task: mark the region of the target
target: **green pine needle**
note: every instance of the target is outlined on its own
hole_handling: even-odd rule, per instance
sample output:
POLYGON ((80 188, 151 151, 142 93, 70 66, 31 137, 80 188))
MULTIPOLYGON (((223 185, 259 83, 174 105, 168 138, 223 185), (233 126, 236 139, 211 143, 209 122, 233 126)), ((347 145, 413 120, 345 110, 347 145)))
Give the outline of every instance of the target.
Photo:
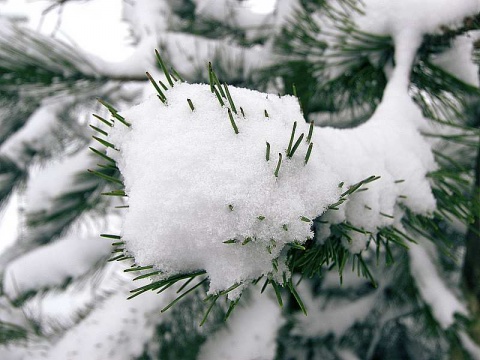
POLYGON ((211 62, 208 63, 209 82, 211 92, 214 93, 214 82, 212 73, 213 71, 211 62))
POLYGON ((165 75, 167 80, 171 87, 175 86, 174 85, 171 76, 166 67, 164 62, 159 53, 157 49, 155 49, 155 53, 157 60, 161 67, 165 75))
POLYGON ((127 197, 126 193, 122 190, 114 190, 110 192, 101 193, 101 195, 108 196, 112 196, 127 197))
POLYGON ((194 286, 189 289, 179 296, 174 300, 161 310, 161 314, 169 309, 184 297, 190 293, 191 293, 194 291, 208 280, 208 278, 205 278, 202 280, 194 286))
POLYGON ((246 237, 248 238, 245 238, 243 242, 242 241, 241 245, 245 245, 252 241, 252 238, 250 237, 246 237))
POLYGON ((305 247, 297 243, 293 242, 294 243, 288 243, 287 245, 295 249, 302 250, 300 251, 305 251, 306 249, 305 247))
POLYGON ((116 164, 115 160, 108 156, 102 152, 92 147, 89 147, 90 150, 97 155, 106 160, 114 164, 116 164))
POLYGON ((234 103, 232 99, 226 83, 224 83, 224 87, 227 98, 232 110, 236 115, 237 113, 237 111, 234 103))
POLYGON ((300 144, 303 139, 304 135, 303 132, 297 140, 288 156, 290 159, 293 156, 300 144))
POLYGON ((184 78, 179 74, 173 66, 171 66, 171 70, 174 75, 182 82, 185 82, 184 78))
POLYGON ((307 143, 310 143, 312 138, 314 126, 313 120, 311 123, 310 121, 309 131, 306 139, 307 143))
POLYGON ((168 88, 160 79, 158 82, 162 87, 166 92, 168 89, 168 88))
POLYGON ((278 177, 279 171, 281 166, 282 160, 282 155, 283 154, 279 153, 279 157, 277 165, 274 173, 275 177, 278 177))
POLYGON ((108 136, 108 133, 105 131, 95 126, 90 124, 89 126, 94 130, 105 136, 108 136))
POLYGON ((112 115, 118 112, 114 107, 105 101, 99 98, 97 98, 97 101, 109 110, 109 111, 112 115))
POLYGON ((153 265, 149 265, 151 266, 140 266, 133 268, 125 269, 124 272, 134 272, 139 271, 152 269, 153 267, 153 265))
POLYGON ((225 316, 225 322, 228 319, 231 314, 238 303, 240 298, 238 298, 235 300, 230 302, 230 303, 229 307, 225 316))
POLYGON ((202 326, 204 325, 206 321, 208 316, 216 302, 220 296, 221 295, 217 295, 213 297, 211 303, 206 312, 200 324, 200 326, 202 326))
POLYGON ((109 121, 98 115, 94 114, 92 114, 93 116, 105 124, 110 127, 113 127, 113 123, 112 123, 109 121))
POLYGON ((311 153, 313 147, 313 143, 310 143, 305 156, 304 163, 306 165, 308 163, 311 153))
POLYGON ((95 175, 107 181, 122 185, 123 187, 123 182, 118 179, 100 172, 94 170, 88 169, 87 171, 90 173, 95 175))
POLYGON ((271 284, 275 292, 278 303, 280 307, 283 307, 283 301, 282 299, 280 290, 277 283, 275 281, 271 280, 270 279, 270 284, 271 284))
POLYGON ((188 104, 192 111, 192 113, 195 109, 193 104, 191 100, 192 99, 187 98, 187 100, 188 104))
POLYGON ((140 275, 134 278, 133 281, 138 280, 150 277, 161 274, 163 272, 158 270, 157 271, 149 272, 150 273, 140 275))
POLYGON ((100 234, 101 237, 111 239, 121 239, 121 236, 117 235, 109 234, 100 234))
POLYGON ((92 136, 92 138, 99 142, 101 144, 105 146, 105 147, 109 147, 113 149, 117 150, 113 144, 96 136, 92 136))
POLYGON ((294 297, 300 308, 304 314, 306 317, 307 315, 307 311, 305 306, 299 295, 296 290, 291 279, 287 282, 287 285, 290 291, 294 297))
POLYGON ((213 87, 213 91, 211 92, 214 92, 221 106, 224 106, 225 104, 221 96, 220 95, 220 94, 216 88, 217 87, 213 87))
POLYGON ((166 103, 166 96, 157 84, 156 82, 150 74, 149 72, 146 72, 146 75, 149 80, 156 90, 158 94, 158 98, 164 103, 166 103))
POLYGON ((132 125, 128 122, 127 122, 125 118, 119 114, 118 113, 118 112, 113 106, 109 104, 105 101, 99 98, 97 100, 105 107, 108 109, 112 116, 118 120, 126 126, 129 127, 132 125))
POLYGON ((231 124, 234 130, 235 134, 238 134, 239 132, 238 128, 234 120, 231 110, 228 107, 228 113, 231 124))
POLYGON ((297 127, 297 123, 296 120, 293 124, 293 126, 289 142, 286 152, 288 158, 291 151, 295 135, 296 127, 297 127))
POLYGON ((211 73, 213 78, 214 84, 217 88, 218 86, 218 90, 223 98, 226 98, 226 95, 223 89, 222 88, 221 84, 218 79, 215 73, 212 68, 211 73))
POLYGON ((270 145, 267 141, 266 143, 266 161, 269 161, 270 157, 270 145))

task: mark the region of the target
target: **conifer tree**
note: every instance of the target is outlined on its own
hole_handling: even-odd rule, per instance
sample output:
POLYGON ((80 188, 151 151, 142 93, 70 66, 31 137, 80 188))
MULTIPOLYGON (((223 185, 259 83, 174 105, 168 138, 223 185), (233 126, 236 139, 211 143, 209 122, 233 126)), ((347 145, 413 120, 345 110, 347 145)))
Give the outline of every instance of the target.
MULTIPOLYGON (((389 8, 374 0, 277 0, 275 11, 265 15, 255 14, 240 1, 180 1, 124 2, 126 20, 130 23, 137 49, 130 59, 118 64, 107 63, 55 39, 25 28, 18 19, 0 18, 0 205, 10 207, 17 201, 21 207, 18 239, 0 254, 2 290, 0 313, 0 358, 103 359, 411 359, 480 359, 479 302, 480 250, 478 40, 480 2, 476 1, 434 2, 394 1, 389 8), (272 141, 262 144, 262 163, 268 163, 273 183, 287 182, 291 191, 311 183, 296 199, 307 198, 305 213, 294 214, 313 237, 289 238, 301 225, 282 224, 275 230, 266 213, 255 213, 252 222, 267 224, 265 232, 275 234, 266 248, 260 239, 248 236, 222 239, 220 257, 235 248, 260 262, 266 257, 271 270, 246 271, 234 282, 212 289, 214 282, 216 265, 193 268, 174 248, 167 264, 174 269, 169 273, 157 264, 143 263, 134 243, 122 236, 127 230, 126 206, 135 201, 129 170, 132 164, 112 149, 126 155, 130 128, 144 118, 127 109, 153 95, 160 116, 169 106, 176 116, 162 124, 187 122, 182 116, 200 116, 203 105, 224 112, 224 123, 232 136, 241 135, 252 125, 254 109, 270 125, 272 141), (286 139, 274 138, 284 112, 300 118, 289 119, 286 139), (332 175, 312 172, 325 163, 340 179, 333 185, 332 175), (204 89, 213 102, 195 102, 204 89), (314 200, 331 191, 335 199, 314 200), (183 110, 177 110, 176 98, 182 98, 183 110), (238 88, 256 89, 262 93, 247 93, 238 88), (383 174, 369 173, 370 169, 384 169, 383 174), (64 313, 58 304, 70 304, 64 313), (310 175, 294 177, 302 171, 310 175)), ((188 242, 195 241, 194 231, 210 224, 192 222, 196 217, 174 203, 164 218, 177 220, 188 242)), ((225 203, 225 214, 234 216, 230 227, 248 222, 237 203, 225 203)), ((228 150, 229 138, 208 138, 211 129, 198 129, 199 144, 207 138, 228 150)), ((257 209, 249 193, 253 188, 242 187, 237 201, 257 209)), ((146 242, 150 230, 142 218, 138 218, 138 238, 146 242)), ((137 164, 155 157, 155 147, 144 146, 137 164)), ((196 161, 187 176, 210 166, 206 162, 196 161)), ((68 6, 68 1, 52 1, 52 8, 68 6)), ((185 194, 204 195, 189 188, 185 194)), ((179 143, 174 136, 160 139, 179 143)), ((293 210, 298 202, 286 202, 293 210)), ((140 172, 151 175, 147 166, 140 172)), ((185 127, 184 135, 195 131, 185 127)))

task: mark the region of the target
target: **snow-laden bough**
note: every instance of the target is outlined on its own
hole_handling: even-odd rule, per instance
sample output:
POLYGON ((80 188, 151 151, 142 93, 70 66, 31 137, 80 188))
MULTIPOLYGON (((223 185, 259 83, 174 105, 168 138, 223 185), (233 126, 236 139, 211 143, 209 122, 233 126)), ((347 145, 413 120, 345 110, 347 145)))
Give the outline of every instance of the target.
POLYGON ((96 137, 109 151, 96 153, 119 168, 123 180, 109 179, 123 187, 107 195, 128 196, 128 205, 124 212, 122 235, 105 235, 118 240, 114 259, 134 258, 134 265, 126 271, 143 271, 139 278, 152 277, 152 285, 135 289, 133 297, 147 290, 159 290, 177 281, 202 276, 201 281, 187 292, 209 281, 209 295, 215 299, 226 294, 234 303, 247 284, 266 276, 266 283, 273 286, 282 304, 278 285, 286 286, 296 295, 290 272, 292 265, 287 256, 291 248, 304 250, 307 242, 321 244, 331 235, 331 226, 340 224, 348 229, 342 245, 361 260, 361 253, 381 228, 401 227, 399 220, 404 208, 424 215, 434 210, 435 204, 426 175, 435 165, 430 147, 417 131, 423 117, 409 97, 393 85, 388 96, 368 122, 354 129, 317 128, 305 122, 298 100, 293 96, 283 96, 221 85, 210 66, 210 84, 188 84, 169 73, 160 59, 169 85, 158 83, 147 73, 158 94, 121 114, 105 102, 113 120, 99 119, 109 126, 107 140, 96 137), (318 229, 314 240, 313 225, 318 229))

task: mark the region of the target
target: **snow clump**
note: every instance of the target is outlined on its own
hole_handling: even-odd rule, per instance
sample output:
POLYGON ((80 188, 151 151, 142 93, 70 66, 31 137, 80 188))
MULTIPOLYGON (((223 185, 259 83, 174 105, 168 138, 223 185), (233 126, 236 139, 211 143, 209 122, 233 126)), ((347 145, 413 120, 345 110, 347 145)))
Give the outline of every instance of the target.
MULTIPOLYGON (((346 222, 375 235, 379 227, 397 225, 402 215, 402 204, 417 213, 427 214, 435 209, 435 202, 425 175, 436 167, 430 148, 417 130, 424 120, 419 110, 409 97, 401 82, 389 84, 383 103, 368 122, 354 129, 315 128, 311 137, 297 99, 291 96, 281 96, 244 89, 229 87, 237 113, 222 105, 208 85, 177 83, 165 92, 166 102, 153 97, 121 114, 132 124, 130 128, 119 124, 112 129, 108 140, 120 150, 109 149, 108 155, 115 159, 123 176, 129 207, 125 212, 122 231, 127 253, 141 266, 152 265, 165 277, 205 269, 210 279, 209 293, 213 294, 240 283, 245 283, 265 275, 282 284, 284 276, 290 276, 286 262, 287 244, 301 245, 313 237, 312 221, 337 202, 348 187, 373 175, 381 177, 368 185, 368 191, 356 192, 334 211, 329 211, 323 218, 329 223, 318 224, 316 241, 322 243, 330 234, 330 225, 346 222)), ((370 236, 358 236, 343 245, 353 253, 362 252, 370 236)), ((241 287, 228 295, 233 299, 241 293, 241 287)))

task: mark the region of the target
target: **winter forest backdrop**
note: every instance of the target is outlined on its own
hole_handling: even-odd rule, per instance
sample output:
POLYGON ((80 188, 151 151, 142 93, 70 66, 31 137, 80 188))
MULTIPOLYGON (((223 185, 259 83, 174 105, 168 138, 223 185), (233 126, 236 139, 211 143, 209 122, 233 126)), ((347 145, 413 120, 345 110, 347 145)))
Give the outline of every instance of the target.
POLYGON ((9 0, 0 3, 0 359, 480 359, 480 114, 478 66, 480 62, 480 0, 410 0, 288 0, 266 1, 216 0, 48 0, 31 3, 9 0))

